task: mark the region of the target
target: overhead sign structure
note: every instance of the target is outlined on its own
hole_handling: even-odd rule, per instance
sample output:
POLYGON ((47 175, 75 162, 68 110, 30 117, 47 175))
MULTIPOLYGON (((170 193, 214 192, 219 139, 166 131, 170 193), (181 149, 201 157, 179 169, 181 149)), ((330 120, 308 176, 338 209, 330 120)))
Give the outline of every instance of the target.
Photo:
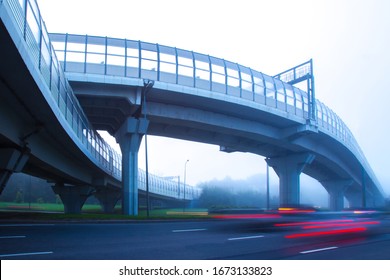
POLYGON ((308 120, 311 123, 315 124, 317 121, 316 106, 314 84, 313 65, 312 58, 306 62, 287 70, 280 73, 274 76, 274 78, 278 79, 284 82, 292 85, 297 84, 306 80, 307 82, 307 88, 309 109, 308 120))

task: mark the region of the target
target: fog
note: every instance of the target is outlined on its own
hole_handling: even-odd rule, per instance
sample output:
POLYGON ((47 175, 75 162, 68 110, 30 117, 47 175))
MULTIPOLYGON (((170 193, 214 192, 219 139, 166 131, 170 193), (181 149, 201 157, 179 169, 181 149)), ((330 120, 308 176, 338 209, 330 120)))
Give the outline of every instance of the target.
MULTIPOLYGON (((258 174, 257 175, 253 175, 245 179, 234 179, 227 177, 221 180, 216 179, 199 184, 200 188, 215 187, 220 188, 226 191, 234 194, 238 194, 241 192, 252 192, 261 200, 265 200, 267 191, 267 179, 265 174, 258 174)), ((313 179, 305 175, 301 175, 301 195, 300 199, 302 205, 310 206, 318 208, 328 208, 328 195, 325 189, 313 179)), ((271 200, 279 197, 279 182, 274 178, 270 178, 269 191, 269 195, 271 200)), ((263 205, 267 203, 263 201, 263 205)))

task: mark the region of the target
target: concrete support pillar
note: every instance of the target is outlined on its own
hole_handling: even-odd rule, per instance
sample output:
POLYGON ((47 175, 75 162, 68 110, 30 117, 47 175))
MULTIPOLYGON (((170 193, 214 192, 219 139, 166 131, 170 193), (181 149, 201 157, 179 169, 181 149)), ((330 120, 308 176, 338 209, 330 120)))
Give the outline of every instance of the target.
POLYGON ((352 193, 350 192, 346 194, 346 197, 348 201, 349 205, 349 207, 354 208, 358 208, 360 209, 368 207, 368 208, 375 207, 383 207, 385 204, 385 200, 383 196, 379 194, 375 195, 368 191, 366 193, 365 204, 363 203, 362 198, 362 193, 360 192, 356 191, 352 193))
POLYGON ((383 196, 379 193, 372 195, 372 205, 369 206, 376 207, 384 207, 386 203, 386 200, 384 196, 383 196))
POLYGON ((122 213, 126 215, 138 215, 138 153, 141 141, 143 136, 146 132, 148 127, 149 121, 145 119, 128 118, 123 124, 116 134, 115 137, 121 148, 122 156, 122 213))
POLYGON ((361 193, 356 193, 357 192, 353 193, 348 193, 346 196, 348 203, 350 208, 361 208, 362 206, 362 197, 361 193))
POLYGON ((87 199, 93 192, 93 188, 88 186, 66 186, 63 184, 58 183, 52 187, 54 192, 59 195, 64 205, 64 210, 65 214, 77 214, 81 213, 81 210, 84 204, 87 199))
POLYGON ((95 192, 94 195, 98 200, 101 206, 104 213, 113 213, 116 205, 119 200, 120 199, 122 194, 120 190, 118 189, 111 188, 105 187, 98 187, 95 192))
POLYGON ((320 182, 325 188, 328 192, 329 196, 329 209, 333 211, 340 211, 344 209, 344 194, 347 189, 353 182, 353 180, 349 179, 345 179, 347 180, 332 180, 322 181, 320 182))
POLYGON ((367 193, 366 198, 366 208, 372 208, 376 206, 374 195, 371 193, 367 193))
POLYGON ((2 148, 0 151, 0 195, 5 187, 9 179, 14 172, 21 172, 28 160, 29 156, 29 151, 22 152, 16 149, 12 148, 2 148))
POLYGON ((302 154, 296 154, 280 157, 270 158, 266 159, 268 165, 272 167, 275 171, 279 178, 279 186, 280 206, 298 206, 300 203, 300 173, 304 170, 305 166, 309 164, 314 160, 315 156, 313 154, 306 153, 302 154))

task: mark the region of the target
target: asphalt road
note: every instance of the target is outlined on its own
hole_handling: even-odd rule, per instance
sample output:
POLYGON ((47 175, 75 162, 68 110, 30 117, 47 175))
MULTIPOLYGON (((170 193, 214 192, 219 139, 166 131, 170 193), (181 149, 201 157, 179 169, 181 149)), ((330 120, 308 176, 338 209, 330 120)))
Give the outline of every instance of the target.
POLYGON ((346 259, 350 260, 363 259, 377 260, 381 259, 390 260, 390 220, 386 218, 381 220, 379 224, 360 232, 350 232, 320 236, 305 236, 305 231, 297 227, 275 227, 275 222, 271 221, 267 223, 260 219, 184 221, 124 222, 116 223, 36 223, 28 224, 0 222, 0 259, 31 259, 48 260, 52 259, 69 260, 95 260, 122 260, 135 259, 142 260, 159 259, 179 260, 230 259, 326 259, 331 260, 346 259))

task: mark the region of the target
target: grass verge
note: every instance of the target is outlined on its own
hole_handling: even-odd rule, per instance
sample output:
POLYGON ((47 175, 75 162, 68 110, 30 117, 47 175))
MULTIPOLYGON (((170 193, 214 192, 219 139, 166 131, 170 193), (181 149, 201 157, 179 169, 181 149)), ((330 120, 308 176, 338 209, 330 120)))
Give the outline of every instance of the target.
POLYGON ((181 219, 189 219, 210 218, 206 209, 186 209, 186 212, 181 209, 154 209, 149 212, 149 218, 146 210, 140 210, 138 216, 134 216, 122 215, 119 207, 116 208, 114 213, 110 214, 103 213, 99 205, 84 205, 81 214, 64 214, 64 208, 62 204, 14 203, 0 202, 0 220, 33 220, 42 221, 46 220, 55 221, 113 221, 117 220, 121 221, 132 220, 181 219))

